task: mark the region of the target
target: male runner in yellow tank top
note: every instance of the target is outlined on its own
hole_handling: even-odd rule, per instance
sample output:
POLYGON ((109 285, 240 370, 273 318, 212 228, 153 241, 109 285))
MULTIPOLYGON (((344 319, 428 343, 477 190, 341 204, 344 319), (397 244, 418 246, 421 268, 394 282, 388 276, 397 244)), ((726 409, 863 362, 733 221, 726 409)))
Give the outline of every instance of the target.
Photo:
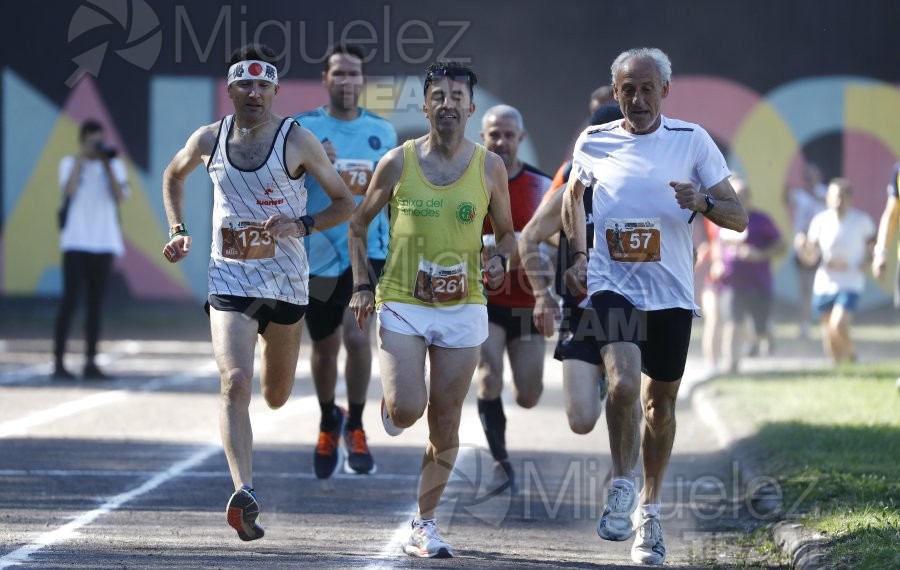
POLYGON ((461 408, 470 385, 482 345, 489 331, 482 276, 490 288, 501 286, 508 259, 515 247, 505 167, 501 158, 464 138, 465 124, 476 108, 472 100, 475 73, 455 62, 442 62, 429 66, 425 80, 425 101, 423 109, 430 124, 429 134, 389 151, 378 164, 366 196, 352 216, 348 231, 355 290, 350 305, 361 328, 377 303, 379 356, 384 399, 382 407, 386 430, 394 435, 411 425, 427 411, 430 431, 419 484, 418 509, 404 552, 415 557, 453 557, 453 551, 437 532, 434 515, 457 455, 461 408), (384 270, 375 292, 366 269, 366 238, 369 222, 388 203, 390 210, 390 240, 384 270), (481 267, 482 228, 485 216, 489 214, 497 240, 496 253, 481 267), (426 355, 430 363, 430 391, 424 377, 426 355))

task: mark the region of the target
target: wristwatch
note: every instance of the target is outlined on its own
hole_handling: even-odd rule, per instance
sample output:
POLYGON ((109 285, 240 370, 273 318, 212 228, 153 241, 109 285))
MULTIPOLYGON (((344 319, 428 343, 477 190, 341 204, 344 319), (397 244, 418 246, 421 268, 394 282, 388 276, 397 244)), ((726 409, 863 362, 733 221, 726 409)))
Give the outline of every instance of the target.
POLYGON ((714 198, 707 194, 706 196, 705 194, 705 201, 707 205, 707 206, 706 210, 702 213, 705 215, 712 211, 715 206, 715 202, 714 198))
POLYGON ((304 215, 297 219, 304 227, 304 236, 310 235, 315 226, 315 221, 312 217, 308 215, 304 215))

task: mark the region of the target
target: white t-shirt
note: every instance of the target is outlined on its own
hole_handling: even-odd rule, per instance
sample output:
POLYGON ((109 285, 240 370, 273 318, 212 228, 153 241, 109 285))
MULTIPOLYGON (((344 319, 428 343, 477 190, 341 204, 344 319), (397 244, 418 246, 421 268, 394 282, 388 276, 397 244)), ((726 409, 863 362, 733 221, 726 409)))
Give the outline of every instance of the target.
POLYGON ((807 239, 818 244, 822 254, 822 261, 816 272, 813 285, 813 292, 817 295, 835 294, 839 291, 861 292, 865 285, 865 272, 863 268, 868 252, 868 242, 875 237, 876 228, 870 216, 861 211, 851 208, 845 214, 843 218, 838 218, 836 210, 829 209, 816 215, 811 222, 807 239), (841 260, 848 265, 846 269, 830 269, 826 267, 827 261, 841 260))
POLYGON ((669 181, 690 181, 697 187, 712 187, 730 176, 726 161, 707 132, 698 125, 662 116, 659 128, 650 134, 634 135, 622 128, 621 120, 586 129, 578 138, 574 152, 572 173, 586 186, 593 186, 594 249, 590 254, 588 270, 588 289, 591 294, 600 291, 612 291, 623 295, 639 310, 655 310, 678 307, 695 310, 693 286, 693 256, 692 227, 687 223, 693 211, 679 208, 669 181))
POLYGON ((795 188, 790 191, 789 198, 791 209, 791 214, 793 229, 795 233, 806 233, 813 217, 826 209, 824 198, 827 187, 819 183, 814 190, 812 195, 803 188, 795 188))
MULTIPOLYGON (((63 251, 81 251, 91 253, 112 253, 117 256, 123 255, 125 250, 119 222, 118 207, 102 161, 98 160, 83 160, 77 188, 70 202, 66 224, 60 234, 60 246, 63 251)), ((75 168, 76 158, 72 156, 66 156, 60 162, 58 171, 60 192, 64 193, 66 184, 75 168)), ((125 166, 119 158, 113 158, 110 162, 111 171, 122 187, 124 197, 130 194, 125 166)))

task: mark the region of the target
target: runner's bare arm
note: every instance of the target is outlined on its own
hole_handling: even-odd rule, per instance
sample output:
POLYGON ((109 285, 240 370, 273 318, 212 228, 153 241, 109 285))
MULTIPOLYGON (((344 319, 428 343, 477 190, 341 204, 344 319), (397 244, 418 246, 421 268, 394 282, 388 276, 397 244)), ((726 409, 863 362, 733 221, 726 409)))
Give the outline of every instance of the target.
MULTIPOLYGON (((163 176, 163 200, 169 227, 185 223, 183 212, 184 192, 184 182, 188 175, 199 165, 209 158, 214 148, 219 124, 215 123, 200 128, 191 135, 183 148, 177 152, 165 170, 163 176)), ((180 235, 170 239, 164 248, 163 254, 170 263, 175 263, 187 256, 190 250, 191 240, 190 235, 180 235)))
POLYGON ((541 256, 539 245, 558 233, 562 227, 561 212, 564 192, 557 192, 552 198, 541 205, 521 232, 518 243, 518 251, 522 265, 535 297, 534 324, 542 335, 549 337, 555 332, 557 318, 560 314, 560 309, 553 291, 554 274, 552 261, 541 256))
MULTIPOLYGON (((367 247, 368 226, 389 201, 402 173, 404 159, 402 147, 397 147, 388 152, 378 162, 365 196, 351 216, 348 231, 349 253, 352 267, 354 288, 359 285, 373 285, 368 274, 367 247)), ((350 307, 356 318, 358 326, 363 329, 367 317, 374 309, 374 290, 362 290, 354 293, 350 302, 350 307)))
POLYGON ((878 226, 876 245, 875 244, 872 265, 873 274, 877 279, 884 276, 886 265, 886 253, 890 245, 894 243, 894 238, 900 218, 900 199, 889 195, 878 226))
POLYGON ((316 230, 326 229, 342 223, 348 219, 353 210, 355 203, 345 183, 334 167, 317 137, 304 128, 297 125, 289 131, 285 159, 294 176, 303 169, 316 179, 332 202, 325 209, 310 214, 314 221, 316 230))
POLYGON ((585 186, 576 176, 571 176, 563 193, 562 222, 563 228, 567 236, 573 256, 573 264, 567 271, 565 277, 566 285, 573 293, 578 294, 586 292, 587 251, 585 218, 583 201, 585 186))
MULTIPOLYGON (((711 221, 719 226, 739 232, 745 229, 749 221, 747 215, 727 177, 706 190, 715 201, 714 209, 704 215, 711 221)), ((708 208, 704 193, 699 192, 691 182, 672 181, 668 184, 674 189, 677 202, 681 208, 703 213, 708 208)))
POLYGON ((485 162, 485 177, 490 193, 488 211, 494 232, 496 243, 494 254, 485 264, 484 269, 489 288, 497 288, 502 284, 506 273, 506 269, 497 254, 503 255, 507 260, 511 258, 516 248, 516 244, 511 212, 508 185, 508 174, 501 158, 492 152, 487 152, 485 162))

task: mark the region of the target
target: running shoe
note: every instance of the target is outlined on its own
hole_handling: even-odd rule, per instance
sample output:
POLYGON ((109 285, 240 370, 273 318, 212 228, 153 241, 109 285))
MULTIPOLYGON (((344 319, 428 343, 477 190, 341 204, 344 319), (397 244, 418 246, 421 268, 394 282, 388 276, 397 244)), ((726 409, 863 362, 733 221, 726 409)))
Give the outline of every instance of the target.
POLYGON ((70 372, 61 365, 57 365, 54 369, 52 376, 53 379, 58 380, 75 380, 76 376, 70 372))
POLYGON ((411 556, 426 558, 453 558, 452 547, 442 538, 436 528, 434 519, 418 521, 413 521, 412 526, 412 532, 408 540, 404 546, 404 552, 411 556))
POLYGON ((336 409, 340 416, 337 426, 333 429, 329 431, 320 431, 314 457, 314 468, 316 477, 320 479, 327 479, 333 476, 337 470, 339 465, 343 464, 343 456, 344 452, 341 446, 341 440, 347 418, 347 412, 342 408, 336 406, 336 409))
POLYGON ((404 430, 404 428, 399 427, 394 424, 387 409, 384 398, 381 399, 381 415, 384 428, 387 434, 391 436, 399 436, 404 430))
POLYGON ((262 538, 265 530, 257 524, 260 508, 254 489, 244 485, 232 495, 226 509, 227 523, 236 530, 240 539, 244 541, 250 541, 262 538))
POLYGON ((110 377, 99 369, 96 364, 90 363, 84 366, 82 377, 85 379, 96 380, 109 380, 110 377))
POLYGON ((352 430, 345 430, 344 437, 345 446, 347 450, 347 457, 344 467, 344 472, 350 474, 373 474, 377 471, 377 467, 371 454, 367 444, 367 438, 364 430, 360 428, 352 430))
POLYGON ((643 521, 637 530, 637 532, 631 553, 632 559, 635 563, 658 565, 664 564, 666 552, 659 517, 648 516, 643 518, 643 521))
POLYGON ((597 532, 600 537, 606 540, 617 541, 624 541, 631 537, 633 530, 633 524, 631 518, 632 513, 636 510, 638 503, 638 497, 636 488, 632 483, 620 479, 613 481, 607 492, 607 503, 597 526, 597 532))
POLYGON ((510 461, 507 459, 500 461, 495 461, 493 474, 493 478, 491 482, 491 490, 498 493, 510 488, 510 493, 514 495, 518 493, 518 488, 516 484, 515 475, 513 468, 510 461))

